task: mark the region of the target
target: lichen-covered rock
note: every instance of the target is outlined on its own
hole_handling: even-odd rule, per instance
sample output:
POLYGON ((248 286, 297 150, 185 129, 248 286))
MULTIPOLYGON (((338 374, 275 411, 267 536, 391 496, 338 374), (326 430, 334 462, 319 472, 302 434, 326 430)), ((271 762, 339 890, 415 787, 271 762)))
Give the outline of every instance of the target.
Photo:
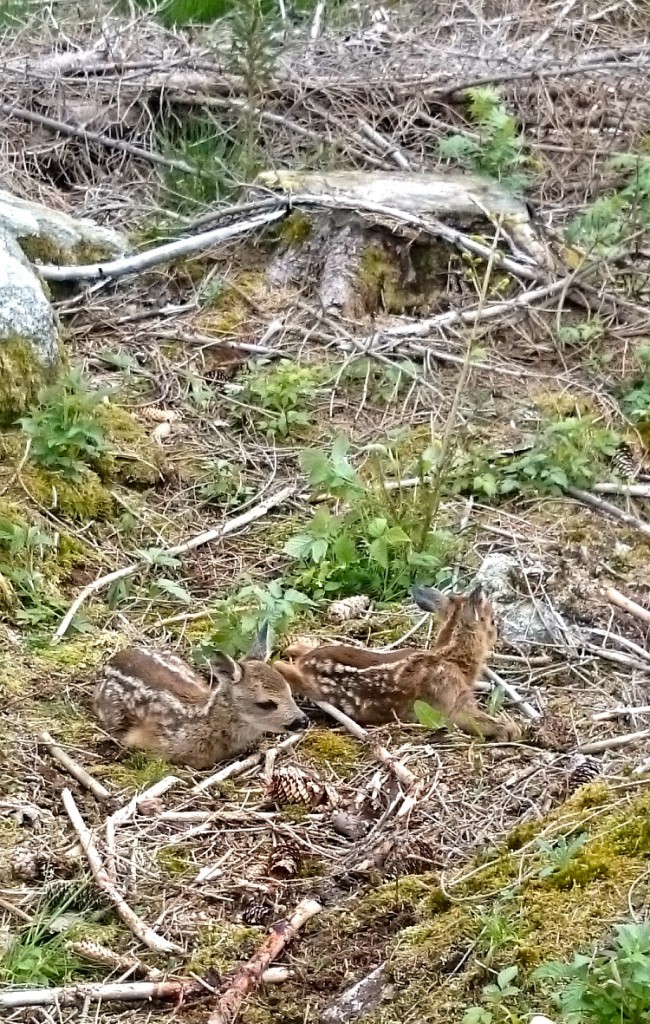
POLYGON ((33 262, 68 264, 74 265, 98 261, 122 255, 128 250, 128 242, 120 233, 96 224, 92 220, 75 218, 63 212, 20 198, 0 188, 0 229, 19 241, 26 256, 33 262))
POLYGON ((59 340, 55 316, 41 284, 14 239, 0 227, 0 423, 11 423, 35 401, 39 389, 53 377, 59 364, 59 340))

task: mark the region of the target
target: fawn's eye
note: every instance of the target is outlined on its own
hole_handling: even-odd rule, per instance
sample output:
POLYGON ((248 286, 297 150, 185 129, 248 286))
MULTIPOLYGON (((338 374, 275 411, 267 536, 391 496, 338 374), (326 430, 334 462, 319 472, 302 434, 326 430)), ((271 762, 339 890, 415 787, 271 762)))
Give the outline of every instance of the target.
POLYGON ((258 701, 257 703, 257 707, 263 710, 268 711, 272 711, 277 709, 278 705, 274 700, 258 701))

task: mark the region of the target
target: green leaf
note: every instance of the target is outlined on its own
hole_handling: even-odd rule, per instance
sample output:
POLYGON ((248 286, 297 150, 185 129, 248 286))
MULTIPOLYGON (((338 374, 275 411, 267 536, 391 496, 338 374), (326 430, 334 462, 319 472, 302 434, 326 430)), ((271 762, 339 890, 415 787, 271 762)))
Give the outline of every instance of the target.
POLYGON ((283 550, 284 553, 296 559, 303 559, 309 557, 312 548, 313 538, 308 534, 297 534, 287 540, 284 545, 283 550))
POLYGON ((385 536, 387 541, 390 546, 397 546, 401 544, 406 544, 410 543, 410 537, 400 526, 393 526, 386 531, 385 536))
POLYGON ((330 543, 324 538, 313 540, 311 547, 311 557, 314 563, 319 563, 326 557, 330 543))
POLYGON ((505 989, 518 975, 518 968, 515 964, 505 968, 500 971, 497 976, 497 984, 501 990, 505 989))
POLYGON ((388 523, 386 519, 381 517, 377 517, 370 521, 367 527, 367 533, 372 538, 379 538, 386 534, 388 527, 388 523))
POLYGON ((191 603, 192 597, 190 593, 182 586, 176 582, 167 578, 160 578, 153 583, 152 589, 156 591, 166 593, 173 597, 177 600, 185 604, 191 603))
POLYGON ((369 553, 371 560, 375 562, 385 569, 388 569, 389 548, 385 537, 380 536, 369 545, 369 553))
POLYGON ((434 708, 426 702, 417 699, 414 703, 414 712, 419 724, 433 731, 438 731, 447 727, 447 723, 444 715, 439 710, 434 708))

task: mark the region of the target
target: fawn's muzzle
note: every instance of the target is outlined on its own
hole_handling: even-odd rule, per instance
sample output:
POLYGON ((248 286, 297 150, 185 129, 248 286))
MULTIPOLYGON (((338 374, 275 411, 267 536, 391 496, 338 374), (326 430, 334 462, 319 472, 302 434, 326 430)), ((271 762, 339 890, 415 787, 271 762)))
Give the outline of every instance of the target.
POLYGON ((289 732, 298 731, 306 729, 309 725, 309 721, 308 717, 304 715, 300 715, 292 720, 286 727, 289 732))

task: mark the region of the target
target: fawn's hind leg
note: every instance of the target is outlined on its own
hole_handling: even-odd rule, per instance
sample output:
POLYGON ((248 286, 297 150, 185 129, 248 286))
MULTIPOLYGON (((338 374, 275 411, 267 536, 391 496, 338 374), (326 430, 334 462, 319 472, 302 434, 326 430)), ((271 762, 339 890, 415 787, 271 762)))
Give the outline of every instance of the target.
POLYGON ((488 714, 478 707, 472 696, 468 695, 465 699, 458 700, 448 714, 450 721, 465 733, 487 739, 492 739, 502 742, 519 740, 521 734, 519 728, 515 723, 505 716, 497 718, 488 714))

